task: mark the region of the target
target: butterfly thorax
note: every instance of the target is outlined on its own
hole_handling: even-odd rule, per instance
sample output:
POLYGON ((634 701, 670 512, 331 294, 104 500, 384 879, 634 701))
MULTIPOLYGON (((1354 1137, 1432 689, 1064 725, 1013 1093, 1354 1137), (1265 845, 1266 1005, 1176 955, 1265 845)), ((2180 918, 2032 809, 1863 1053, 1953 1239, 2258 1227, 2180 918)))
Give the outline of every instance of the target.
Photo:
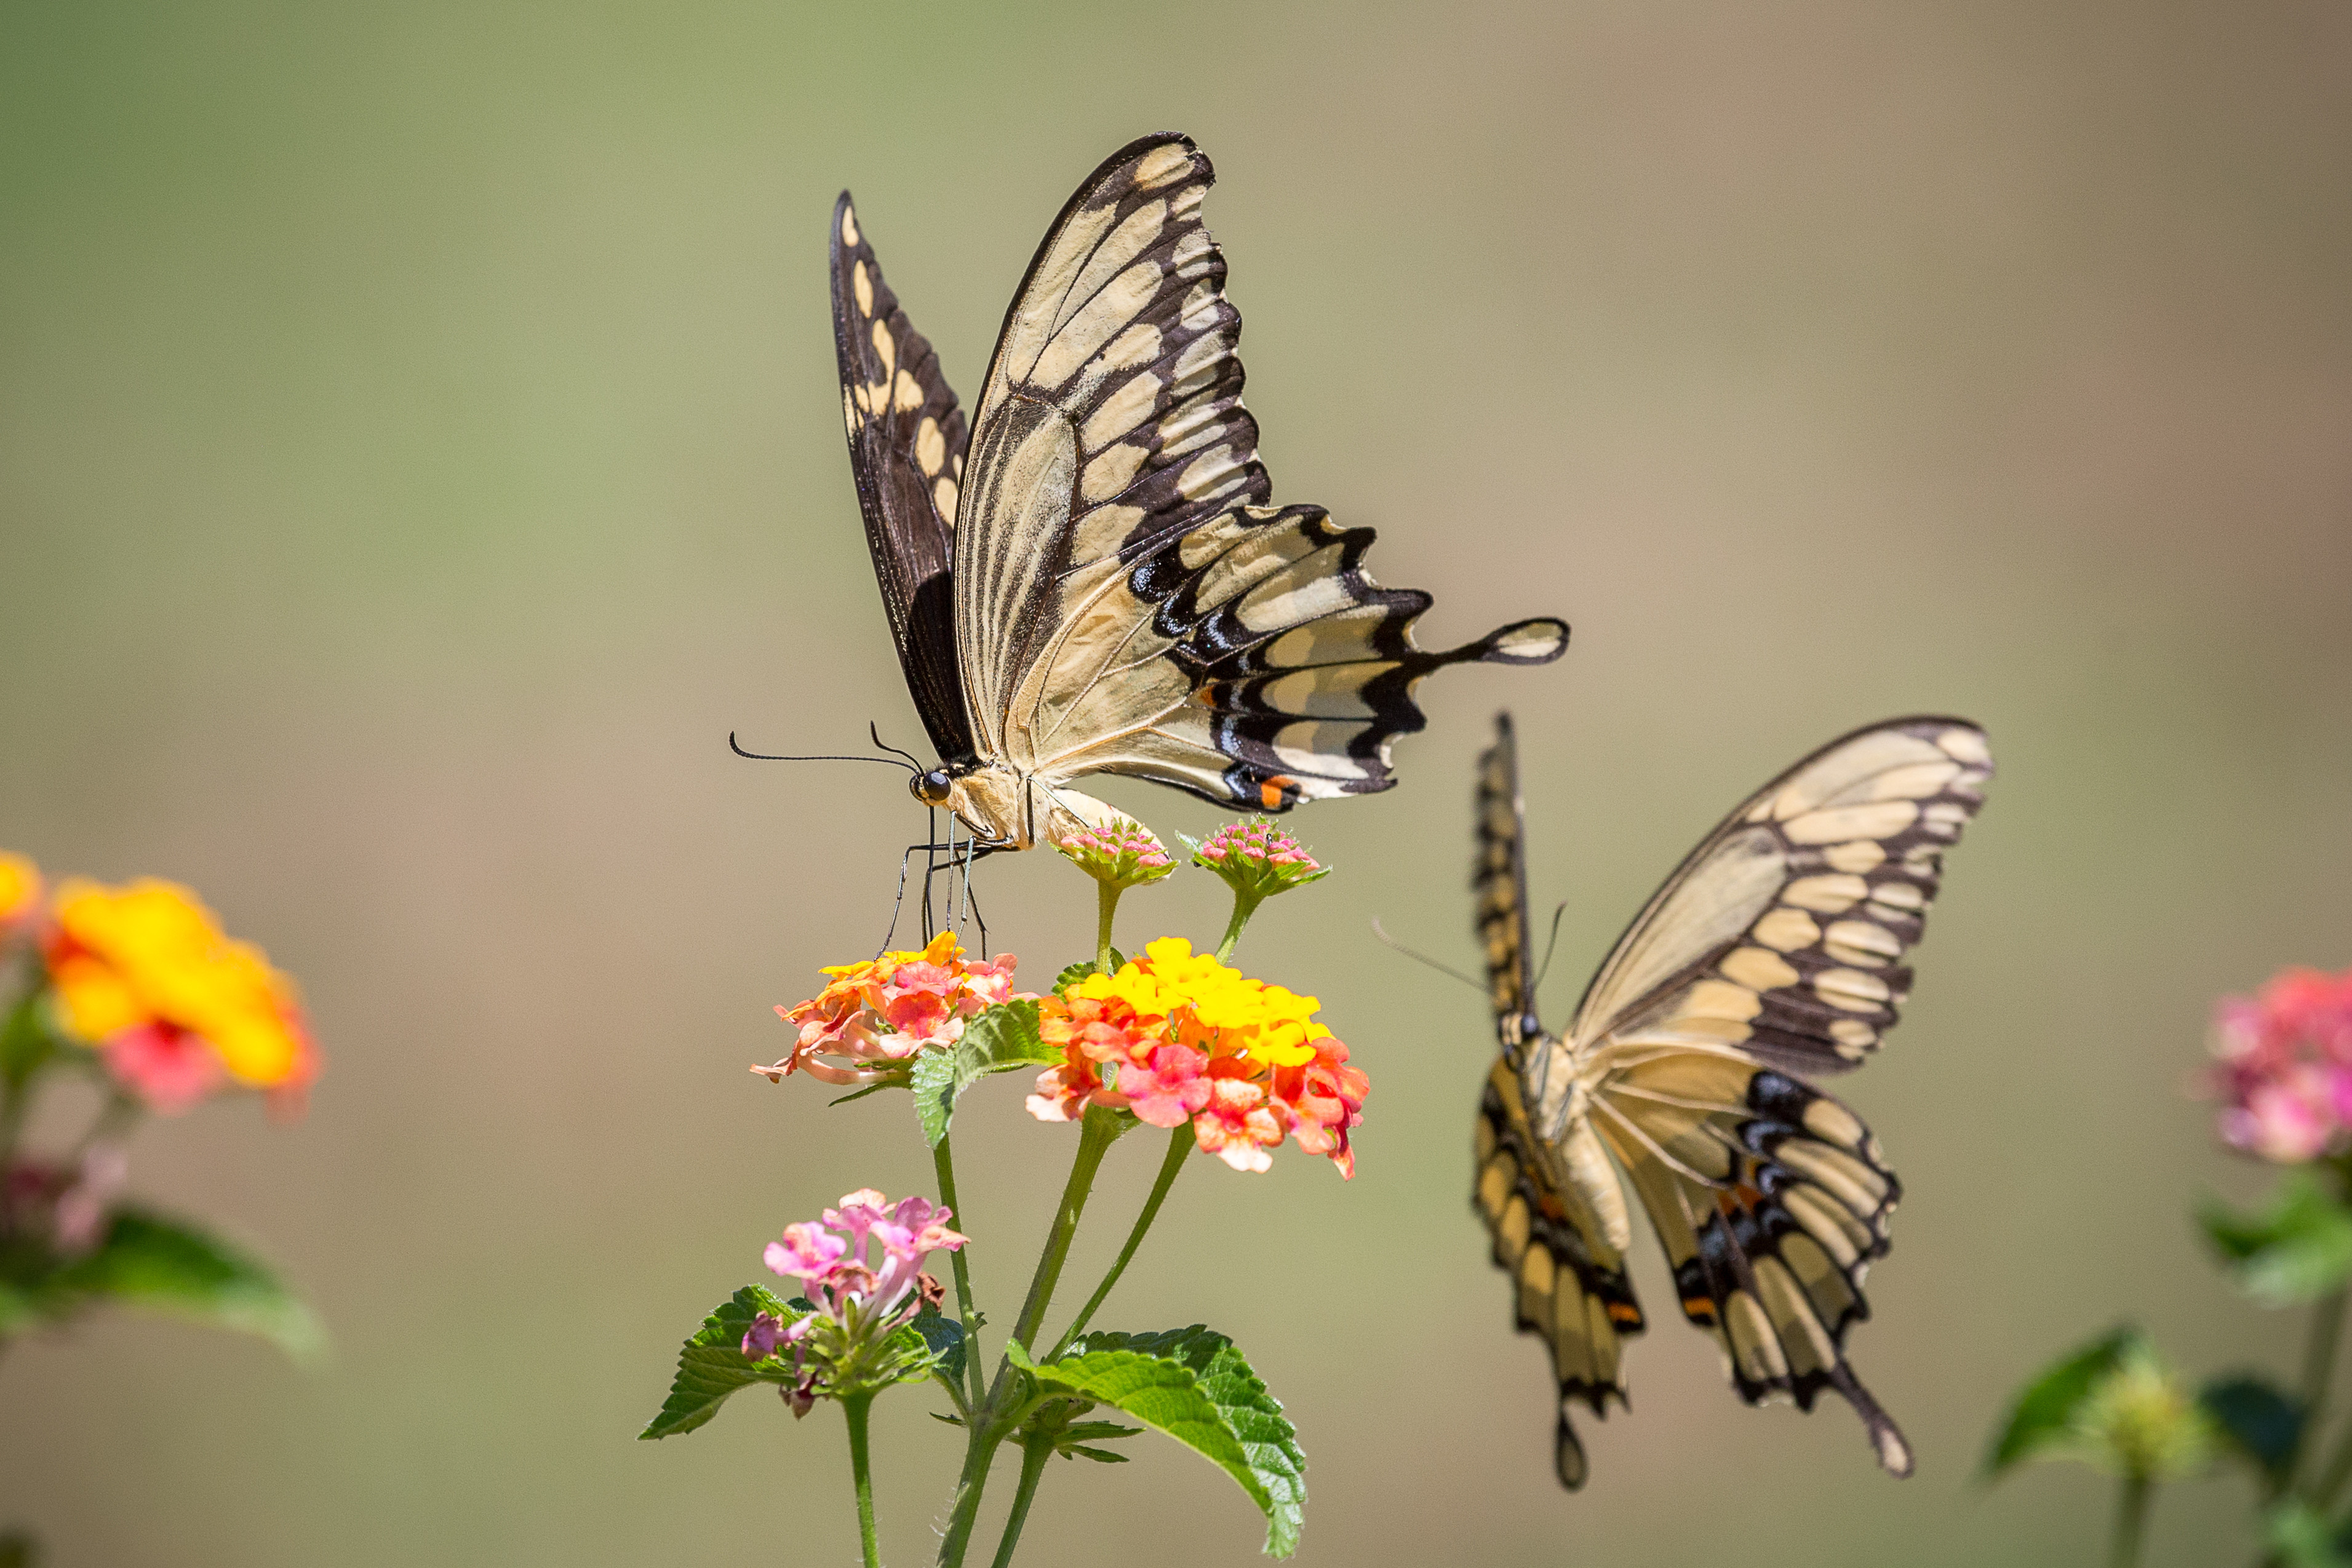
POLYGON ((963 759, 913 778, 909 784, 918 800, 950 810, 984 847, 1024 851, 1042 840, 1057 842, 1083 829, 1105 827, 1119 814, 1101 800, 1052 783, 1038 774, 1023 772, 1005 763, 963 759))

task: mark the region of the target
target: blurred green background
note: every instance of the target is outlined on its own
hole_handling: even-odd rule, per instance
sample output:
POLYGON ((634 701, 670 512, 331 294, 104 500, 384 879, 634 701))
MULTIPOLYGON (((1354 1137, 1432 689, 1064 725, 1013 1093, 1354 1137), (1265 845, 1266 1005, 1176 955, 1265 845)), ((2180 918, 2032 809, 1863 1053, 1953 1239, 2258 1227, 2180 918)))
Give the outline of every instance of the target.
MULTIPOLYGON (((149 1134, 133 1180, 258 1242, 312 1291, 338 1338, 331 1364, 305 1374, 261 1345, 131 1318, 18 1347, 0 1369, 0 1515, 42 1531, 58 1564, 852 1563, 856 1548, 839 1421, 751 1399, 691 1437, 638 1445, 683 1333, 758 1268, 760 1244, 848 1187, 929 1188, 908 1108, 748 1076, 787 1040, 770 1009, 877 941, 917 809, 882 769, 738 762, 724 737, 775 750, 918 743, 872 586, 841 442, 823 273, 828 204, 847 183, 892 279, 968 398, 1035 239, 1078 176, 1129 136, 1172 125, 1204 144, 1276 493, 1381 528, 1380 575, 1435 591, 1433 644, 1554 611, 1578 631, 1562 664, 1440 679, 1393 792, 1293 820, 1338 875, 1264 917, 1244 960, 1325 1001, 1375 1083, 1355 1183, 1291 1155, 1263 1178, 1193 1169, 1105 1323, 1227 1327, 1294 1410, 1313 1465, 1304 1563, 2078 1563, 2097 1550, 2108 1484, 2053 1466, 1986 1493, 1970 1477, 2010 1388, 2054 1353, 2134 1314, 2190 1370, 2293 1363, 2299 1322, 2240 1302, 2200 1253, 2184 1207, 2260 1189, 2190 1098, 2210 999, 2288 962, 2352 962, 2352 13, 2340 4, 1669 4, 951 8, 706 4, 12 4, 0 26, 0 841, 57 869, 184 878, 304 982, 331 1064, 304 1123, 219 1104, 149 1134), (1906 1027, 1846 1092, 1878 1129, 1909 1191, 1855 1360, 1921 1451, 1911 1482, 1880 1477, 1848 1412, 1741 1408, 1645 1256, 1633 1415, 1588 1430, 1595 1482, 1571 1500, 1549 1477, 1549 1392, 1467 1208, 1469 1118, 1492 1040, 1476 998, 1376 946, 1367 923, 1466 965, 1469 763, 1503 703, 1522 718, 1538 902, 1567 898, 1554 1017, 1641 896, 1733 800, 1822 738, 1893 712, 1952 710, 1989 725, 2003 772, 1935 916, 1906 1027)), ((1248 1563, 1260 1531, 1244 1498, 1200 1460, 1169 1448, 1049 1477, 1024 1563, 1248 1563)), ((966 1112, 963 1186, 982 1287, 1008 1316, 1072 1142, 998 1082, 966 1112)), ((908 1394, 877 1416, 887 1558, 927 1559, 958 1450, 908 1394)), ((988 914, 1034 977, 1083 950, 1091 899, 1068 869, 1036 854, 986 867, 988 914)), ((2234 1479, 2165 1495, 2152 1562, 2235 1555, 2251 1494, 2234 1479)), ((1221 890, 1197 873, 1131 900, 1129 931, 1215 932, 1221 890)), ((1072 1279, 1100 1268, 1156 1159, 1118 1149, 1072 1279)), ((1114 781, 1101 791, 1168 832, 1216 820, 1189 798, 1114 781)))

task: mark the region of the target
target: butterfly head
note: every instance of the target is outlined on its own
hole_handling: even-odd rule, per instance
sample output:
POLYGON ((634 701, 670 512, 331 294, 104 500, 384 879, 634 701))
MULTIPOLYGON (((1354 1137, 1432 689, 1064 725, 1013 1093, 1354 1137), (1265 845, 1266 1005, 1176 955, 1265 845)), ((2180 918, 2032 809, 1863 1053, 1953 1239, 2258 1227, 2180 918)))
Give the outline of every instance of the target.
POLYGON ((954 778, 945 768, 935 768, 930 770, 911 775, 908 787, 915 798, 929 807, 938 808, 948 804, 954 778))

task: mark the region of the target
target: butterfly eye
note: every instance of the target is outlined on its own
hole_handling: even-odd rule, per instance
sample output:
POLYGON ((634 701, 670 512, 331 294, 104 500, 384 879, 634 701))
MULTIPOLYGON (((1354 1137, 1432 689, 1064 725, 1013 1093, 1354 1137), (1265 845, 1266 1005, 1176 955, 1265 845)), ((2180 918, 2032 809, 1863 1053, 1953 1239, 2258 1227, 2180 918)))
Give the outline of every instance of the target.
POLYGON ((949 775, 944 769, 934 769, 909 779, 910 792, 927 806, 939 807, 947 803, 950 782, 949 775))

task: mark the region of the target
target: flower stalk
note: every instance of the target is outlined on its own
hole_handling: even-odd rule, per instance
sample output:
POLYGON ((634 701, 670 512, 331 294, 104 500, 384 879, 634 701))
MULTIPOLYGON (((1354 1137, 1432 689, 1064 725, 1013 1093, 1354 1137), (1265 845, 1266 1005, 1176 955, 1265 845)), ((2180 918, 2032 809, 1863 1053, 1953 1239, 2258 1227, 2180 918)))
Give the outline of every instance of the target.
POLYGON ((1198 1145, 1191 1124, 1182 1123, 1171 1130, 1167 1151, 1152 1188, 1119 1253, 1097 1287, 1056 1343, 1046 1360, 1058 1359, 1082 1333, 1097 1310, 1108 1297, 1139 1247, 1188 1156, 1198 1145))
POLYGON ((846 1418, 864 1568, 881 1568, 872 1489, 868 1437, 868 1416, 874 1395, 869 1392, 845 1396, 842 1401, 846 1418))
POLYGON ((1055 1437, 1047 1432, 1030 1436, 1023 1444, 1023 1459, 1016 1492, 996 1552, 992 1561, 992 1568, 1009 1568, 1046 1463, 1055 1450, 1055 1437))

